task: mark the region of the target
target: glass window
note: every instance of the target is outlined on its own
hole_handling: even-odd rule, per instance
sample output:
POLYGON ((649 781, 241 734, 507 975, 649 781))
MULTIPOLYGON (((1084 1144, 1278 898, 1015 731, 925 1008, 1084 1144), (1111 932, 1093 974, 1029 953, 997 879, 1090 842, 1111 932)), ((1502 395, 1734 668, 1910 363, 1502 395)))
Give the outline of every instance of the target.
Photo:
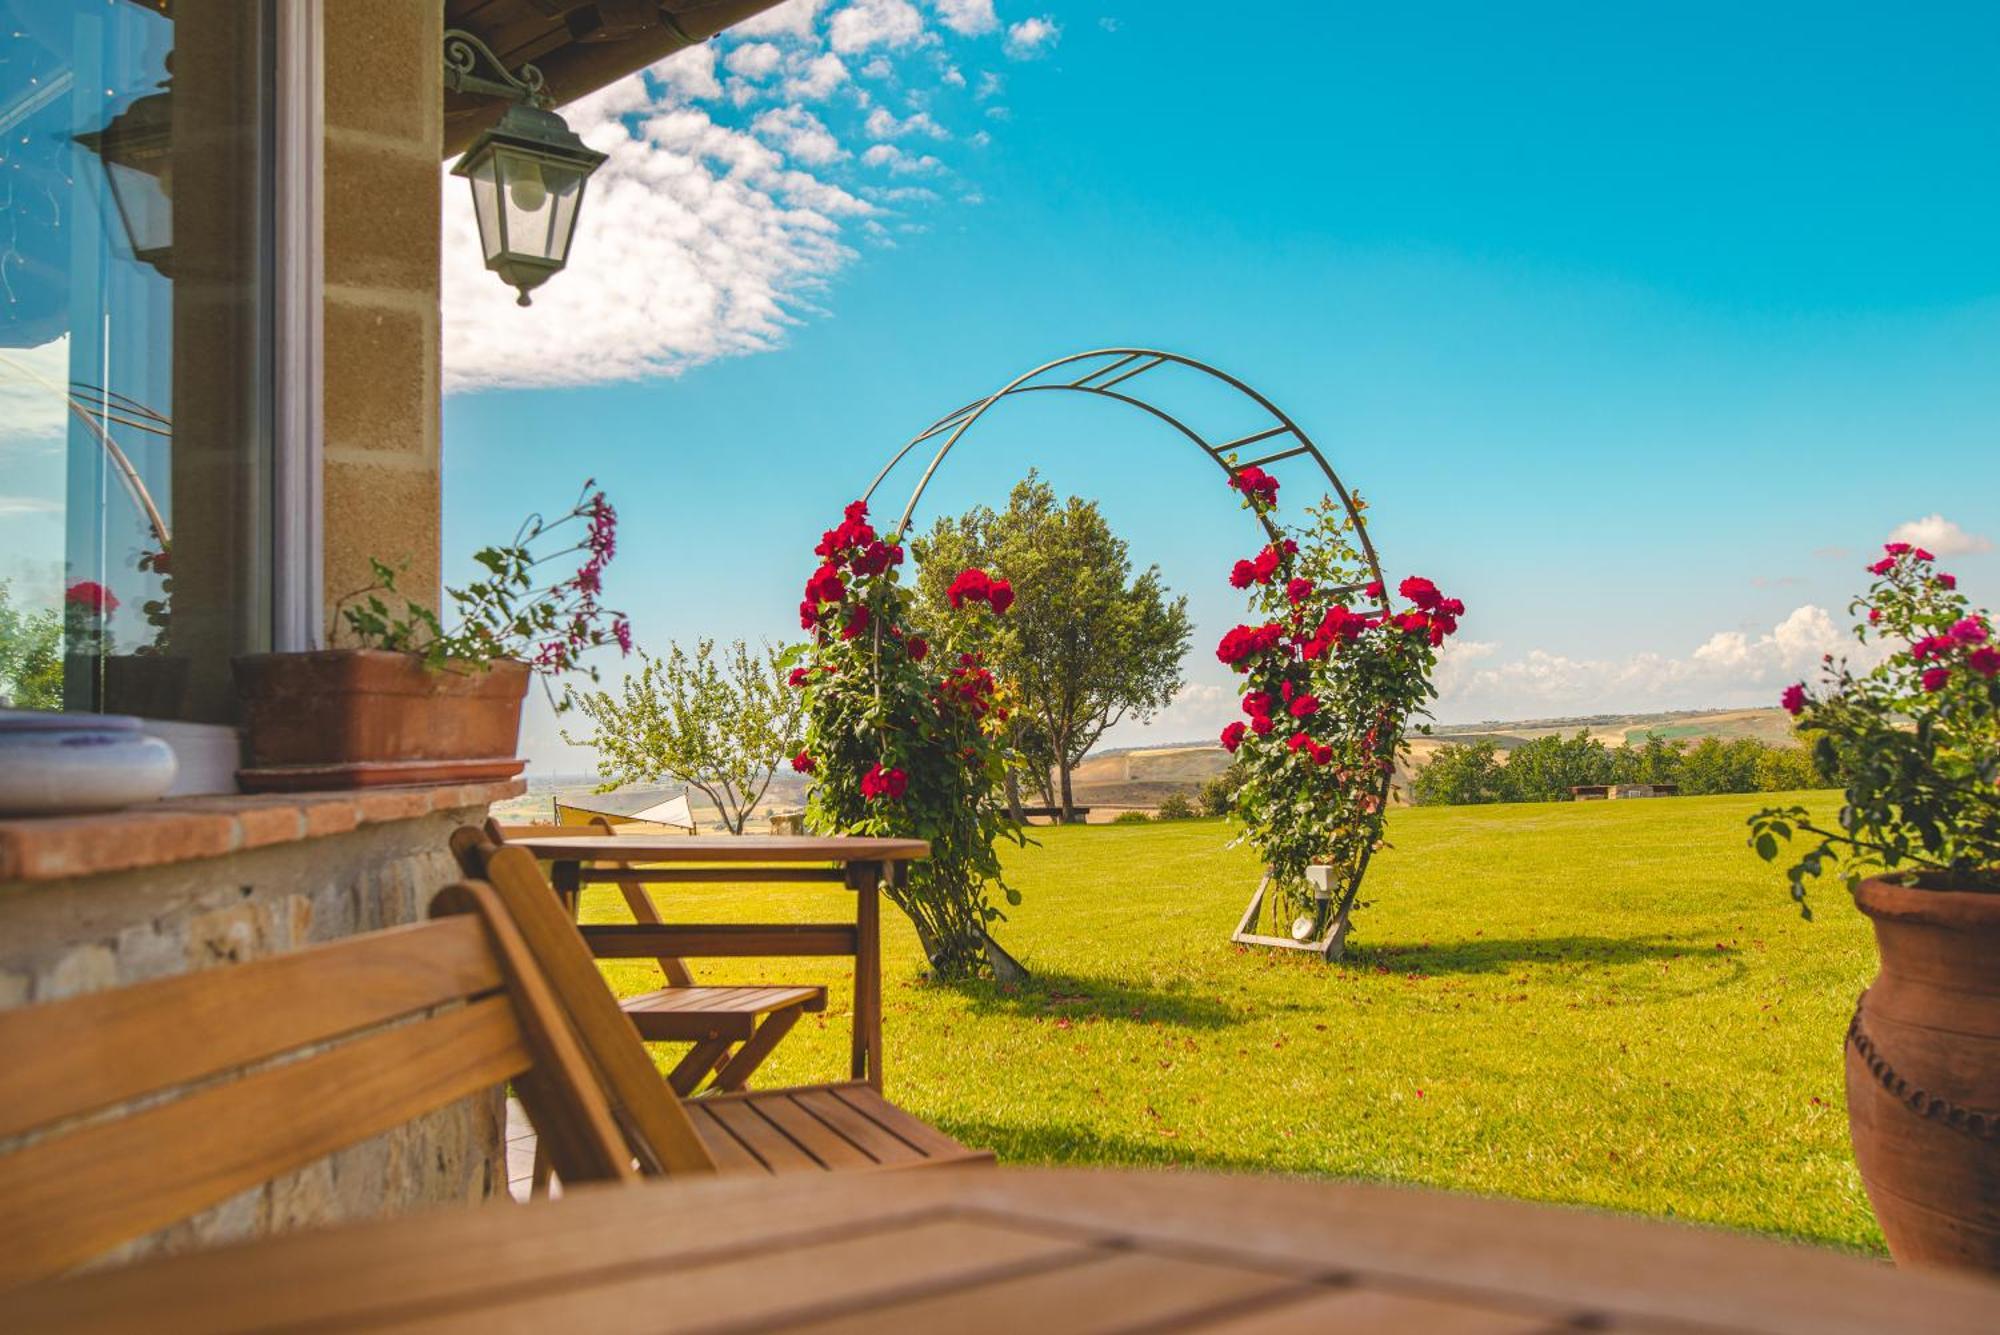
POLYGON ((270 643, 268 308, 267 70, 264 5, 220 0, 0 0, 0 692, 18 705, 225 723, 231 716, 230 657, 270 643))

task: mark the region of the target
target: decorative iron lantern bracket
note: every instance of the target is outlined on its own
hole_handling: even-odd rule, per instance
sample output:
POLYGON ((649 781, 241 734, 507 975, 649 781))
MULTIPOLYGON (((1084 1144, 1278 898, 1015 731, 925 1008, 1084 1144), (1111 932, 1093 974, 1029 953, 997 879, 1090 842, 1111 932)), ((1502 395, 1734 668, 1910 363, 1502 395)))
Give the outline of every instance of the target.
POLYGON ((502 60, 476 35, 461 29, 447 29, 443 35, 444 84, 450 91, 506 99, 544 108, 553 104, 544 91, 545 77, 536 65, 524 62, 517 73, 509 70, 502 60), (482 63, 490 70, 491 76, 478 72, 482 63))

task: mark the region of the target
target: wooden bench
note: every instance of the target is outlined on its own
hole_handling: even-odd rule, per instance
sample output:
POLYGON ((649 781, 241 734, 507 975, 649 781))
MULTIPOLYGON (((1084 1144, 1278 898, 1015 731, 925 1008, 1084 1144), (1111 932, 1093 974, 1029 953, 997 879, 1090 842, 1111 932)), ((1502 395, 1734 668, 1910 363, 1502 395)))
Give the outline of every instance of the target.
POLYGON ((634 1181, 640 1175, 627 1139, 666 1143, 676 1171, 710 1172, 714 1163, 673 1103, 615 1109, 556 997, 490 887, 463 883, 439 893, 432 920, 283 955, 0 1013, 0 1238, 0 1288, 53 1275, 437 1108, 509 1080, 526 1106, 555 1168, 567 1182, 634 1181))
MULTIPOLYGON (((558 997, 616 1107, 651 1110, 627 1131, 672 1121, 658 1110, 664 1104, 690 1123, 702 1149, 698 1161, 725 1173, 781 1174, 871 1168, 899 1168, 993 1162, 992 1154, 970 1149, 885 1100, 874 1079, 711 1095, 677 1101, 633 1037, 637 1018, 620 1008, 597 969, 595 958, 527 849, 495 845, 473 829, 454 835, 453 848, 466 866, 477 866, 558 997)), ((708 927, 656 924, 597 930, 642 955, 667 948, 679 956, 845 953, 858 947, 856 927, 842 925, 708 927)), ((639 1160, 674 1172, 685 1149, 634 1141, 639 1160)), ((872 881, 861 893, 874 894, 872 881)))

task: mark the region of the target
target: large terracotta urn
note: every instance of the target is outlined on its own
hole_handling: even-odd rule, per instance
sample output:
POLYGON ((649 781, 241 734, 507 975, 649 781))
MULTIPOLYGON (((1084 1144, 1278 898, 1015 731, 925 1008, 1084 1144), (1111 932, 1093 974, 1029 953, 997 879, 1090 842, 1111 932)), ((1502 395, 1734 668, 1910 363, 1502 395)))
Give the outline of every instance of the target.
POLYGON ((1971 1267, 2000 1272, 2000 894, 1926 888, 1870 879, 1856 889, 1856 904, 1872 920, 1880 954, 1880 972, 1858 1002, 1846 1043, 1846 1083, 1851 1135, 1863 1181, 1894 1258, 1909 1265, 1971 1267))

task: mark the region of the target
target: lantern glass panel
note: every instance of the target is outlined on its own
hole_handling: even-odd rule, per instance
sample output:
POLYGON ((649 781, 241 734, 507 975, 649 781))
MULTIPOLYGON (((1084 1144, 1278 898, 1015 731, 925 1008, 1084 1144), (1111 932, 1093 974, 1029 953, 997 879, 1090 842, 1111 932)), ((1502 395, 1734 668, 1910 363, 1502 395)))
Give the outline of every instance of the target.
POLYGON ((562 263, 568 251, 569 237, 586 172, 575 166, 511 148, 499 147, 493 153, 504 183, 504 222, 509 250, 518 255, 562 263))
POLYGON ((469 165, 467 172, 471 186, 484 259, 490 264, 505 248, 505 234, 502 229, 500 202, 500 188, 497 178, 496 154, 488 152, 479 160, 469 165))
POLYGON ((156 175, 138 167, 114 161, 105 162, 104 167, 131 246, 136 257, 147 259, 170 252, 172 244, 171 158, 167 158, 156 175))

